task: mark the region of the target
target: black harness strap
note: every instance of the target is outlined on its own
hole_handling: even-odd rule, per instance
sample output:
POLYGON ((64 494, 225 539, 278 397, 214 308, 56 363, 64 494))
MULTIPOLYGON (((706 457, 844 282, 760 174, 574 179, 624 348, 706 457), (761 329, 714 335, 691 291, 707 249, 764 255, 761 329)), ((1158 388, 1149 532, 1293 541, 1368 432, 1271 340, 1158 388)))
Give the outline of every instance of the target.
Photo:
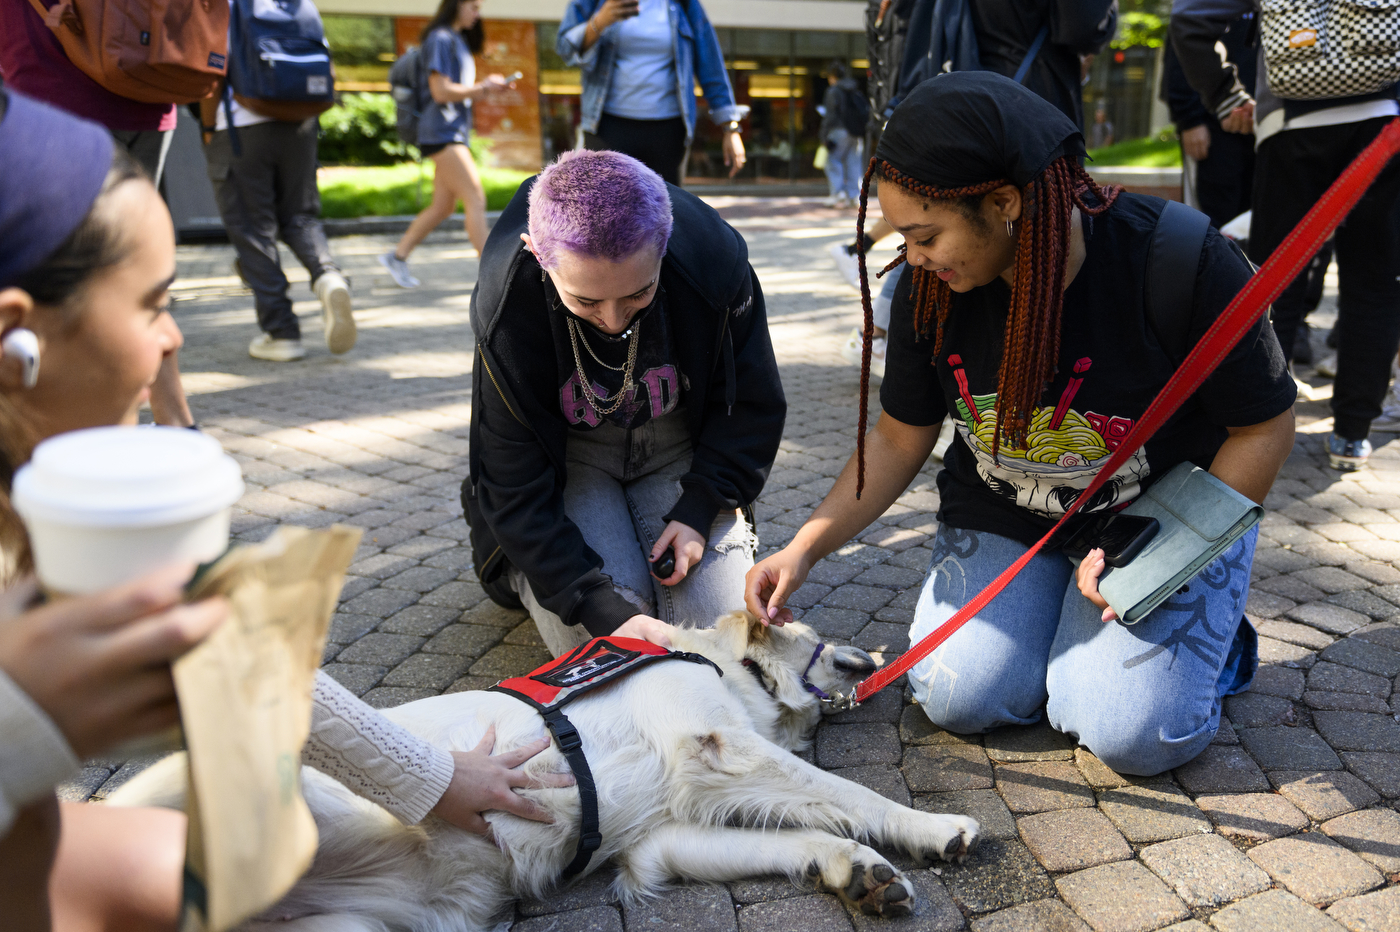
POLYGON ((584 870, 602 843, 599 819, 596 787, 578 732, 559 706, 542 713, 545 723, 564 754, 575 776, 581 809, 581 826, 575 857, 563 870, 562 878, 567 881, 584 870))

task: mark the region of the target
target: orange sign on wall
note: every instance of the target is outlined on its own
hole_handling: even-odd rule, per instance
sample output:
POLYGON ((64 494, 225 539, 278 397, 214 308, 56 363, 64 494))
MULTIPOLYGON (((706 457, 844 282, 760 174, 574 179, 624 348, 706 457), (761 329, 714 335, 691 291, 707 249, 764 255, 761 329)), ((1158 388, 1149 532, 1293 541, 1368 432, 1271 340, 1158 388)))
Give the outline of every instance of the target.
MULTIPOLYGON (((538 62, 534 21, 484 20, 485 44, 476 61, 478 81, 490 73, 509 76, 518 71, 522 74, 515 88, 476 98, 472 108, 472 132, 490 141, 487 159, 489 165, 535 171, 542 165, 538 62)), ((423 17, 396 17, 394 21, 397 50, 400 55, 411 45, 416 45, 428 19, 423 17)))

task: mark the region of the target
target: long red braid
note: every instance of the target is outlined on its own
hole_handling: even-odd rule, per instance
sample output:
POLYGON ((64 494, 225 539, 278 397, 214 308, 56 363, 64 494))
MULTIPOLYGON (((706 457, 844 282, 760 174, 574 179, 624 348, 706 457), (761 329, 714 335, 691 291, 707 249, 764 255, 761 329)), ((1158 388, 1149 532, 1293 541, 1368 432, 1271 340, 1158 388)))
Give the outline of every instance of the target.
MULTIPOLYGON (((1015 271, 998 380, 998 427, 993 439, 993 458, 997 457, 1002 439, 1013 449, 1024 448, 1033 410, 1054 375, 1060 348, 1060 325, 1072 210, 1075 205, 1091 217, 1107 210, 1121 192, 1121 186, 1099 186, 1073 157, 1058 158, 1022 190, 1023 206, 1014 264, 1015 271), (1086 200, 1086 193, 1093 193, 1093 201, 1086 200)), ((935 362, 941 350, 944 328, 951 302, 951 288, 930 270, 913 267, 911 303, 916 335, 927 338, 933 329, 935 362)), ((916 181, 883 159, 873 159, 863 179, 857 223, 857 244, 863 244, 869 185, 873 176, 928 199, 946 200, 984 195, 1010 182, 997 180, 954 189, 939 188, 916 181)), ((873 309, 863 247, 857 249, 865 325, 859 417, 857 499, 863 491, 870 369, 873 334, 873 309)), ((882 276, 906 260, 902 253, 881 272, 882 276)))

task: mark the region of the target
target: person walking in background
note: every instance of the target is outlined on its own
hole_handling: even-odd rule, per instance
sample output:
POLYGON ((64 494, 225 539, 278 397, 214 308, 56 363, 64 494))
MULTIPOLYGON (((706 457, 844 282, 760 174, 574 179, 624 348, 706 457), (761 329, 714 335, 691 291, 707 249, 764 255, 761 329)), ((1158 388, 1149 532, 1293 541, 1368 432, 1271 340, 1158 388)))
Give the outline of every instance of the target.
POLYGON ((857 82, 849 76, 846 64, 833 60, 824 73, 829 85, 823 100, 823 118, 819 128, 819 137, 828 150, 825 172, 830 186, 829 206, 841 208, 853 206, 858 199, 864 167, 864 135, 869 114, 869 106, 857 82))
MULTIPOLYGON (((300 361, 306 354, 277 245, 280 236, 309 272, 312 291, 322 305, 325 337, 328 349, 337 355, 350 351, 357 339, 349 285, 332 256, 322 223, 317 174, 318 119, 314 115, 296 121, 276 119, 256 109, 258 102, 242 103, 231 84, 225 81, 217 98, 201 101, 201 124, 208 172, 225 230, 237 254, 237 272, 253 292, 260 335, 250 342, 248 352, 252 358, 276 362, 300 361)), ((239 40, 238 19, 247 13, 236 0, 229 0, 233 14, 230 26, 231 44, 239 40)), ((231 57, 237 61, 239 50, 231 47, 231 57)))
POLYGON ((465 231, 479 255, 487 239, 486 200, 483 186, 468 145, 471 125, 471 100, 510 85, 503 76, 494 73, 477 83, 475 59, 485 40, 480 14, 480 0, 443 0, 421 35, 422 61, 432 105, 424 108, 420 117, 418 143, 423 156, 435 162, 433 200, 411 223, 394 250, 378 258, 401 288, 417 287, 421 282, 408 270, 407 259, 417 245, 452 214, 458 201, 464 205, 465 231))
POLYGON ((1088 127, 1087 136, 1088 148, 1092 150, 1111 145, 1115 142, 1114 125, 1107 117, 1106 105, 1101 99, 1095 109, 1094 122, 1088 127))
MULTIPOLYGON (((1256 134, 1257 144, 1249 249, 1252 259, 1261 264, 1283 241, 1343 171, 1400 111, 1394 82, 1367 93, 1307 99, 1281 99, 1269 73, 1276 63, 1285 75, 1289 50, 1279 49, 1285 60, 1257 69, 1255 93, 1248 91, 1237 66, 1220 58, 1215 46, 1244 14, 1259 12, 1256 0, 1176 0, 1169 32, 1186 77, 1227 133, 1256 134)), ((1339 275, 1337 370, 1331 402, 1334 426, 1328 441, 1329 464, 1336 470, 1362 469, 1372 452, 1368 437, 1372 423, 1381 413, 1400 339, 1400 163, 1391 162, 1352 209, 1334 239, 1339 275)), ((1286 357, 1292 359, 1300 325, 1308 310, 1308 274, 1300 273, 1273 304, 1273 325, 1286 357)), ((1266 10, 1263 25, 1268 29, 1268 16, 1284 14, 1266 10)))
POLYGON ((582 68, 582 125, 585 149, 619 151, 637 158, 671 184, 680 185, 687 153, 694 137, 697 112, 694 89, 697 84, 703 91, 712 121, 723 127, 723 159, 732 178, 746 162, 739 124, 750 108, 735 103, 716 34, 698 0, 570 0, 560 25, 556 49, 567 65, 582 68))

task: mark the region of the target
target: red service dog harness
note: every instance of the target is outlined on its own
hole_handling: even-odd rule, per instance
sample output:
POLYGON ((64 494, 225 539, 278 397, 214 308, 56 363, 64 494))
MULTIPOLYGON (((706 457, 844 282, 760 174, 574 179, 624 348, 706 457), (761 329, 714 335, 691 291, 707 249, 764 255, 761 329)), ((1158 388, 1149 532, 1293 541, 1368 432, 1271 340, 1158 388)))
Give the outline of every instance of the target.
POLYGON ((524 676, 507 679, 488 689, 510 695, 534 707, 541 715, 568 761, 576 779, 581 805, 580 836, 574 859, 563 871, 565 881, 583 871, 602 841, 599 825, 596 787, 582 747, 581 737, 563 711, 563 706, 594 689, 627 675, 650 663, 667 660, 680 660, 712 666, 721 677, 722 672, 714 662, 698 654, 669 650, 640 639, 607 637, 594 639, 524 676))

